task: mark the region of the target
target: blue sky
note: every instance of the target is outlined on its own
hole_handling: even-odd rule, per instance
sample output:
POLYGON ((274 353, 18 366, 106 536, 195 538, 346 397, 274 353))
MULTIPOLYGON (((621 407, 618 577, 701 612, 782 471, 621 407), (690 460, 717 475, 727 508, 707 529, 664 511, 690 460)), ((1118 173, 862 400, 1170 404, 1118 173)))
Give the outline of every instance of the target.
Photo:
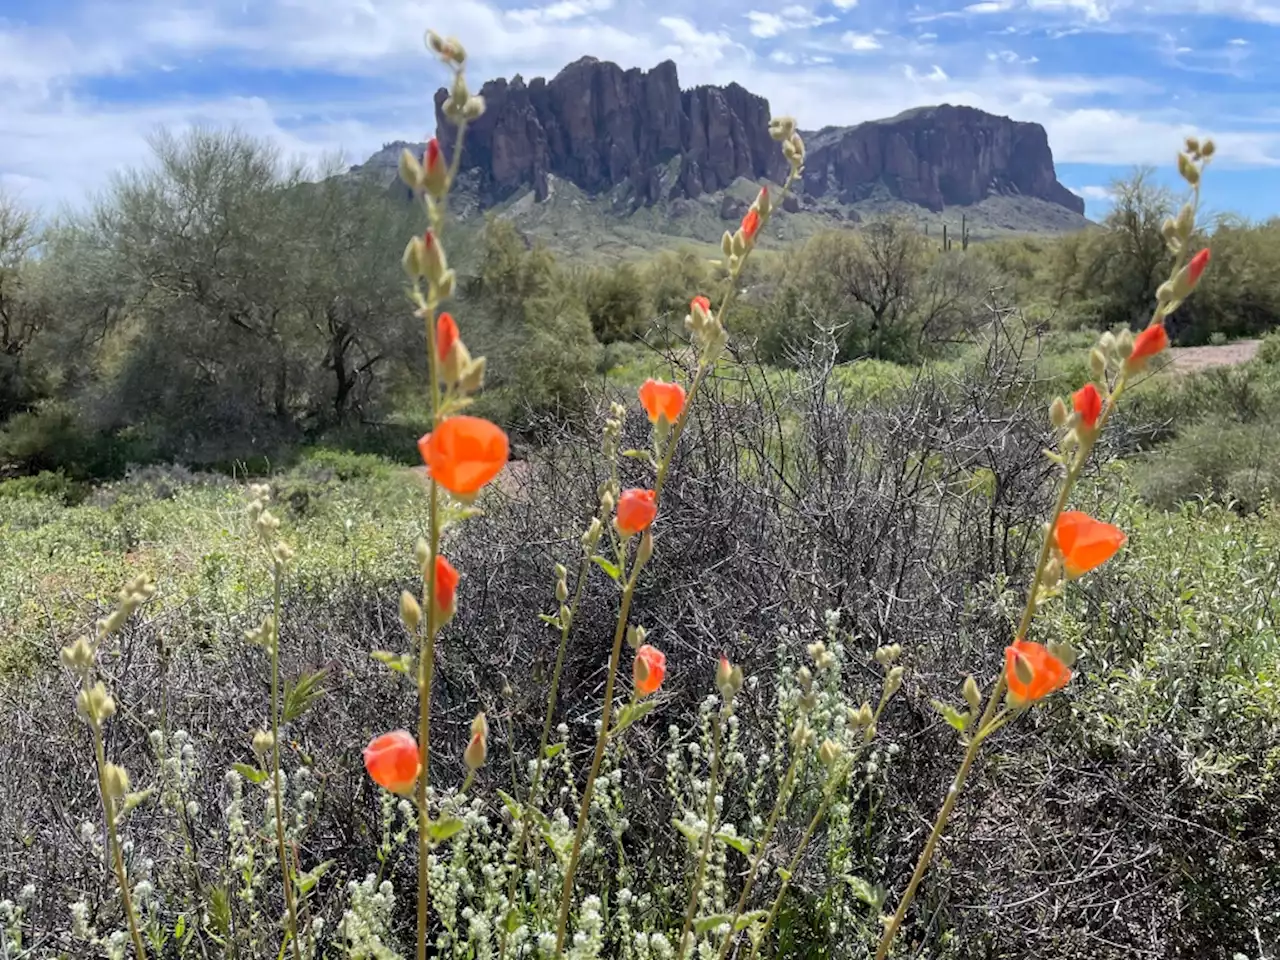
POLYGON ((0 189, 44 210, 82 206, 109 184, 112 172, 149 163, 148 136, 162 126, 177 131, 194 124, 232 125, 276 144, 285 158, 357 162, 390 139, 423 139, 433 125, 431 97, 443 74, 421 45, 424 27, 458 36, 469 48, 474 82, 500 75, 549 76, 584 53, 645 69, 668 57, 677 61, 683 86, 734 81, 769 98, 775 113, 792 112, 804 129, 876 119, 922 103, 961 103, 1046 125, 1062 182, 1086 198, 1090 216, 1105 214, 1108 182, 1139 164, 1154 164, 1170 184, 1173 158, 1184 134, 1213 135, 1220 150, 1204 194, 1208 208, 1260 218, 1280 214, 1280 0, 824 0, 770 3, 756 0, 402 0, 0 0, 0 189))

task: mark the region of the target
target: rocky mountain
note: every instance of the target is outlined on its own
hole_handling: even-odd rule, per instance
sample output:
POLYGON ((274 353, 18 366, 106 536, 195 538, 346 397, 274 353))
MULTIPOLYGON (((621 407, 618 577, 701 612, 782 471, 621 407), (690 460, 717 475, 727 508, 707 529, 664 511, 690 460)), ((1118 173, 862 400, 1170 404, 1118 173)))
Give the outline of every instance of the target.
MULTIPOLYGON (((527 187, 538 201, 547 198, 551 176, 567 180, 591 196, 611 192, 634 208, 676 198, 692 199, 727 188, 739 178, 781 180, 787 170, 780 152, 768 135, 769 103, 736 84, 680 89, 676 65, 668 60, 645 72, 586 57, 567 66, 551 80, 495 79, 482 86, 488 110, 467 132, 462 167, 473 172, 482 206, 494 206, 527 187)), ((805 133, 808 155, 800 202, 828 198, 850 205, 882 193, 933 211, 978 203, 989 196, 1035 197, 1082 215, 1085 203, 1057 181, 1046 133, 1039 124, 1015 121, 967 107, 944 105, 912 110, 890 119, 805 133)), ((436 93, 437 135, 448 153, 456 130, 442 119, 441 106, 447 94, 443 88, 436 93)))
MULTIPOLYGON (((514 220, 523 232, 559 250, 590 258, 639 256, 674 239, 716 245, 724 230, 742 216, 762 180, 782 181, 787 165, 768 133, 769 102, 736 84, 680 89, 675 63, 665 62, 646 72, 583 57, 549 80, 500 79, 483 84, 487 112, 467 129, 459 183, 450 209, 464 220, 489 209, 514 220)), ((976 239, 1018 233, 1055 233, 1085 228, 1084 202, 1058 182, 1046 133, 1039 124, 1020 122, 963 106, 943 105, 914 109, 889 119, 804 133, 808 153, 803 181, 769 225, 776 241, 798 240, 834 225, 887 214, 905 215, 926 233, 976 239)), ((351 171, 353 176, 371 179, 407 199, 396 172, 402 148, 421 153, 422 143, 394 142, 351 171)), ((446 90, 436 92, 437 135, 449 155, 457 130, 440 116, 446 90)))

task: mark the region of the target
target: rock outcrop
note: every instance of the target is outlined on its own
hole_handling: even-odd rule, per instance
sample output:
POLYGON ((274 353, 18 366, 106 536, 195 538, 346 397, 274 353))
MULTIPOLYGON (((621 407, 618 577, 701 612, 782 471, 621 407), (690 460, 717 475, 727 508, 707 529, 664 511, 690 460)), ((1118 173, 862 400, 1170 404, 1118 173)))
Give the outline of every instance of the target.
MULTIPOLYGON (((680 90, 676 65, 668 60, 649 71, 623 70, 615 64, 584 57, 566 67, 549 82, 539 77, 527 84, 520 77, 484 83, 485 114, 468 128, 461 166, 480 171, 483 200, 492 204, 523 187, 532 186, 538 199, 546 198, 548 174, 560 175, 593 195, 626 184, 636 204, 648 204, 670 196, 694 197, 729 186, 736 178, 778 177, 786 167, 775 144, 768 135, 769 103, 738 85, 680 90)), ((436 93, 437 135, 446 151, 451 153, 455 127, 444 121, 440 109, 447 94, 443 88, 436 93)))
POLYGON ((815 196, 834 194, 841 202, 852 203, 864 198, 878 184, 896 197, 934 210, 977 203, 991 195, 1020 195, 1040 198, 1083 215, 1085 202, 1058 182, 1046 133, 1040 124, 1016 121, 965 106, 944 105, 914 109, 890 119, 841 128, 827 128, 806 137, 807 152, 803 192, 815 196))
MULTIPOLYGON (((676 65, 668 60, 646 72, 584 57, 548 80, 499 79, 483 84, 487 112, 468 128, 461 166, 478 186, 480 205, 490 206, 527 187, 539 201, 548 197, 550 175, 566 179, 592 195, 611 192, 634 207, 671 199, 691 199, 729 187, 737 178, 782 180, 787 168, 780 151, 768 134, 769 102, 736 84, 680 90, 676 65)), ((961 106, 943 105, 912 110, 891 119, 803 134, 809 150, 801 193, 814 200, 826 197, 849 204, 883 192, 934 211, 976 203, 992 195, 1022 195, 1049 201, 1082 215, 1085 203, 1058 182, 1044 127, 961 106)), ((449 153, 457 130, 443 119, 441 108, 448 93, 442 88, 436 93, 437 135, 449 153)), ((393 168, 398 144, 376 155, 372 165, 385 153, 393 168)))

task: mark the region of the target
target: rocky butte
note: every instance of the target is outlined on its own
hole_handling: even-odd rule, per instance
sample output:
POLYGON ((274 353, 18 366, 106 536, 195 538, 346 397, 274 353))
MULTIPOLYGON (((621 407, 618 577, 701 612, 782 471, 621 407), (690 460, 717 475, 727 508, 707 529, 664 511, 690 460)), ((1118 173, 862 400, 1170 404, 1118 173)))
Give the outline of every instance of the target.
MULTIPOLYGON (((676 65, 668 60, 645 72, 584 56, 548 80, 498 79, 483 84, 487 112, 467 129, 461 166, 476 183, 480 205, 488 207, 530 187, 538 201, 549 195, 549 177, 563 178, 592 195, 610 192, 637 208, 668 199, 693 198, 725 189, 738 178, 782 180, 786 164, 767 131, 769 102, 736 84, 680 89, 676 65)), ((914 109, 888 119, 803 133, 808 151, 800 202, 825 200, 850 205, 878 193, 934 211, 975 204, 991 196, 1032 197, 1083 215, 1084 201, 1058 182, 1045 128, 962 106, 942 105, 914 109)), ((448 92, 436 92, 437 136, 450 154, 457 128, 443 120, 441 108, 448 92)), ((395 165, 400 143, 377 154, 366 166, 395 165)))

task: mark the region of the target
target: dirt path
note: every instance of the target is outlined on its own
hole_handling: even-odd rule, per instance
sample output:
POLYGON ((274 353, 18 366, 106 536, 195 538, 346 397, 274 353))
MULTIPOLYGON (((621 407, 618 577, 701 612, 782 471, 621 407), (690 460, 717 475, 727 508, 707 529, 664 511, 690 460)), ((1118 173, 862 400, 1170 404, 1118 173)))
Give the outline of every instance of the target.
POLYGON ((1247 362, 1255 357, 1260 345, 1260 340, 1253 339, 1236 341, 1225 345, 1176 348, 1171 349, 1172 366, 1175 372, 1186 373, 1196 372, 1213 367, 1239 365, 1247 362))

